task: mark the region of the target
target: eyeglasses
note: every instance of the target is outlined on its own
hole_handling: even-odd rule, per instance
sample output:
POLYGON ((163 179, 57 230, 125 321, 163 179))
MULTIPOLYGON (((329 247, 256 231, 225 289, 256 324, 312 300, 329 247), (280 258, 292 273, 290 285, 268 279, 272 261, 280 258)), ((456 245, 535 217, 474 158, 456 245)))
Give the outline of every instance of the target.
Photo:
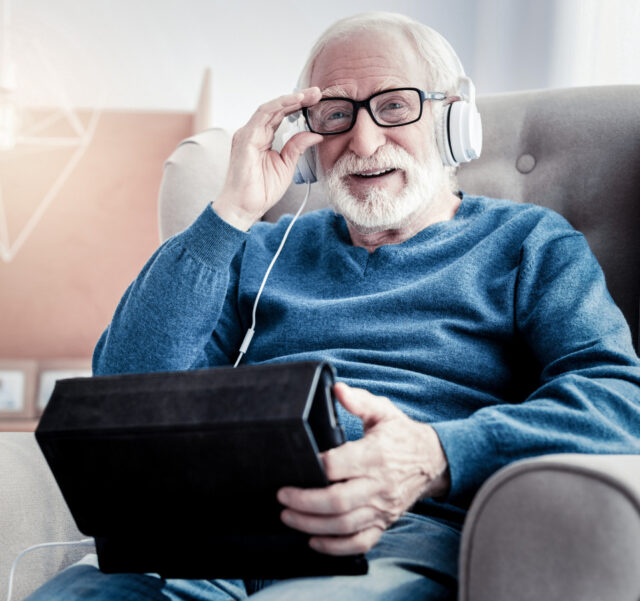
POLYGON ((335 97, 323 98, 316 104, 310 107, 304 107, 302 111, 310 131, 316 133, 324 135, 332 135, 344 133, 353 129, 360 107, 366 108, 373 121, 380 127, 397 127, 416 122, 422 117, 423 103, 427 100, 445 100, 446 94, 439 92, 425 92, 416 88, 398 88, 379 92, 362 101, 358 101, 347 98, 335 97))

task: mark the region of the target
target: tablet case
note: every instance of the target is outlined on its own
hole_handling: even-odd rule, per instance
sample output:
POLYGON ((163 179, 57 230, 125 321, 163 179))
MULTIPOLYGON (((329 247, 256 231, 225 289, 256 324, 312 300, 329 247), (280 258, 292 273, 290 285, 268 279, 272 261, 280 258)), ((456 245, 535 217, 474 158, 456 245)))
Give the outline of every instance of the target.
POLYGON ((157 573, 166 578, 285 578, 297 576, 367 573, 367 562, 363 555, 341 557, 317 553, 308 546, 308 535, 286 527, 279 518, 282 507, 275 496, 281 486, 320 487, 329 484, 317 453, 342 443, 345 437, 337 422, 332 388, 335 374, 332 366, 321 361, 164 373, 139 374, 58 380, 35 435, 80 531, 95 538, 100 569, 106 573, 122 572, 157 573))

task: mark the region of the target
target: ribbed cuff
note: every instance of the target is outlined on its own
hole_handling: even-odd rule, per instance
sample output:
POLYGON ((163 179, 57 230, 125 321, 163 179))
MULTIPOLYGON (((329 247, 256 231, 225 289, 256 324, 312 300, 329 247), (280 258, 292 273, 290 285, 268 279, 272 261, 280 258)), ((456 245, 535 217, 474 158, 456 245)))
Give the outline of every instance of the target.
POLYGON ((451 480, 450 492, 444 500, 459 506, 468 507, 477 491, 484 481, 502 466, 499 450, 496 446, 495 437, 490 420, 471 418, 432 423, 431 426, 435 429, 448 460, 451 480))
POLYGON ((237 229, 219 217, 209 203, 200 215, 181 235, 184 246, 197 258, 213 268, 228 266, 234 256, 248 237, 248 233, 237 229))

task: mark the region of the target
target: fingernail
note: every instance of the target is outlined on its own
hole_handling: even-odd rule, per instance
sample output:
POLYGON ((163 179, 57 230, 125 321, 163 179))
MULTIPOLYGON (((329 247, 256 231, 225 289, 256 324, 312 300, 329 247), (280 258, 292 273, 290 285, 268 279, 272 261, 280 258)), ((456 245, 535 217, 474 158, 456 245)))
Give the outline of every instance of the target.
POLYGON ((316 539, 314 538, 310 538, 309 541, 309 546, 316 551, 320 551, 322 550, 322 546, 320 542, 316 539))
POLYGON ((283 504, 287 504, 289 500, 289 496, 287 492, 285 491, 286 490, 280 489, 277 494, 277 498, 279 502, 283 504))

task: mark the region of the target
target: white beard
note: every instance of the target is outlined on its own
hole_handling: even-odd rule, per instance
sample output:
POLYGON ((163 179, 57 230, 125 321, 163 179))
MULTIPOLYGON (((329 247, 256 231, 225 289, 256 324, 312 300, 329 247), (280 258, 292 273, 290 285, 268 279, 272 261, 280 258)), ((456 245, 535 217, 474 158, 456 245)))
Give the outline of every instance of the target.
POLYGON ((321 168, 319 179, 334 211, 342 215, 360 233, 367 234, 401 227, 409 222, 415 213, 430 206, 441 189, 444 176, 444 169, 438 154, 430 152, 426 161, 422 163, 413 158, 407 151, 395 144, 386 144, 378 149, 371 157, 362 158, 349 151, 339 159, 326 174, 321 168), (388 169, 395 168, 403 171, 406 182, 402 192, 398 195, 372 186, 365 198, 358 199, 350 193, 346 180, 347 175, 368 170, 388 169))

